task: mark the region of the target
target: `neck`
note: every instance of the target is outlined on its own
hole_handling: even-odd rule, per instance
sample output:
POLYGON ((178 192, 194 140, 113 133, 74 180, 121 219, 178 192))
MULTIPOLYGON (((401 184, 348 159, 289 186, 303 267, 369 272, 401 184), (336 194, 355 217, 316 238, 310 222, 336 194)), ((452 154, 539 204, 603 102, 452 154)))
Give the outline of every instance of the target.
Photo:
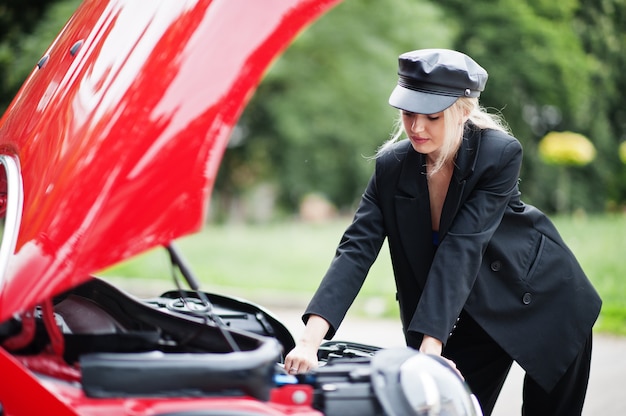
POLYGON ((437 174, 441 172, 452 172, 454 164, 452 160, 448 160, 444 162, 441 166, 437 166, 437 161, 436 157, 430 157, 430 155, 426 155, 426 167, 427 175, 429 176, 437 174))

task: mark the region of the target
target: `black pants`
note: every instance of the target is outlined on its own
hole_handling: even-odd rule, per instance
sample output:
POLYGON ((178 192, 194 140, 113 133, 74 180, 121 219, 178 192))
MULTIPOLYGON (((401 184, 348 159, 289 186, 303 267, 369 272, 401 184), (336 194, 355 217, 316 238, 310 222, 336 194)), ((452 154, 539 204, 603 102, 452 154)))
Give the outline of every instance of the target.
MULTIPOLYGON (((513 362, 512 358, 468 315, 463 311, 455 330, 444 349, 443 355, 455 362, 473 393, 475 394, 486 416, 491 414, 513 362)), ((546 392, 526 374, 524 378, 522 416, 573 416, 581 414, 586 394, 590 369, 592 338, 591 334, 581 351, 564 375, 551 392, 546 392)))

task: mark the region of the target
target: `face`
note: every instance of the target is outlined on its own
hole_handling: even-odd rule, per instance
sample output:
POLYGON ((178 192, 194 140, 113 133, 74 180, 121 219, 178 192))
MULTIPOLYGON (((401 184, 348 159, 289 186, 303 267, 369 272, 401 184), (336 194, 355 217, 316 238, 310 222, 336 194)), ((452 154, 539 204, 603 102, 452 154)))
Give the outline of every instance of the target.
POLYGON ((402 110, 402 120, 404 128, 411 143, 415 151, 427 155, 432 159, 436 158, 444 142, 445 135, 444 112, 425 115, 402 110))

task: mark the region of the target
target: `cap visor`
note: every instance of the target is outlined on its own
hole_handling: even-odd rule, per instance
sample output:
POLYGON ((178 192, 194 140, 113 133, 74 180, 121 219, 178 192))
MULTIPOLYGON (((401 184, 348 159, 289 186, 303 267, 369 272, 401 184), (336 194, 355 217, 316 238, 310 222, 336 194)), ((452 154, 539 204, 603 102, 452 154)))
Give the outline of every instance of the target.
POLYGON ((455 96, 450 96, 427 93, 409 89, 398 85, 393 91, 389 99, 389 104, 396 108, 414 113, 423 114, 432 114, 440 112, 451 106, 459 98, 455 96))

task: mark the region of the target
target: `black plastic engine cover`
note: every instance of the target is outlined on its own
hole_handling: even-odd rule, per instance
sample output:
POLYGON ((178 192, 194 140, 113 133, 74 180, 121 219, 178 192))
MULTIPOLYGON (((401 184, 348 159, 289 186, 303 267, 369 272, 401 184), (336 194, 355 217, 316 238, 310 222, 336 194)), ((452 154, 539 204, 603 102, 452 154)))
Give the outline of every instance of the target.
POLYGON ((342 358, 336 357, 307 376, 312 378, 314 389, 314 401, 313 406, 327 416, 374 416, 385 415, 373 389, 371 381, 371 361, 370 357, 348 358, 342 358))

